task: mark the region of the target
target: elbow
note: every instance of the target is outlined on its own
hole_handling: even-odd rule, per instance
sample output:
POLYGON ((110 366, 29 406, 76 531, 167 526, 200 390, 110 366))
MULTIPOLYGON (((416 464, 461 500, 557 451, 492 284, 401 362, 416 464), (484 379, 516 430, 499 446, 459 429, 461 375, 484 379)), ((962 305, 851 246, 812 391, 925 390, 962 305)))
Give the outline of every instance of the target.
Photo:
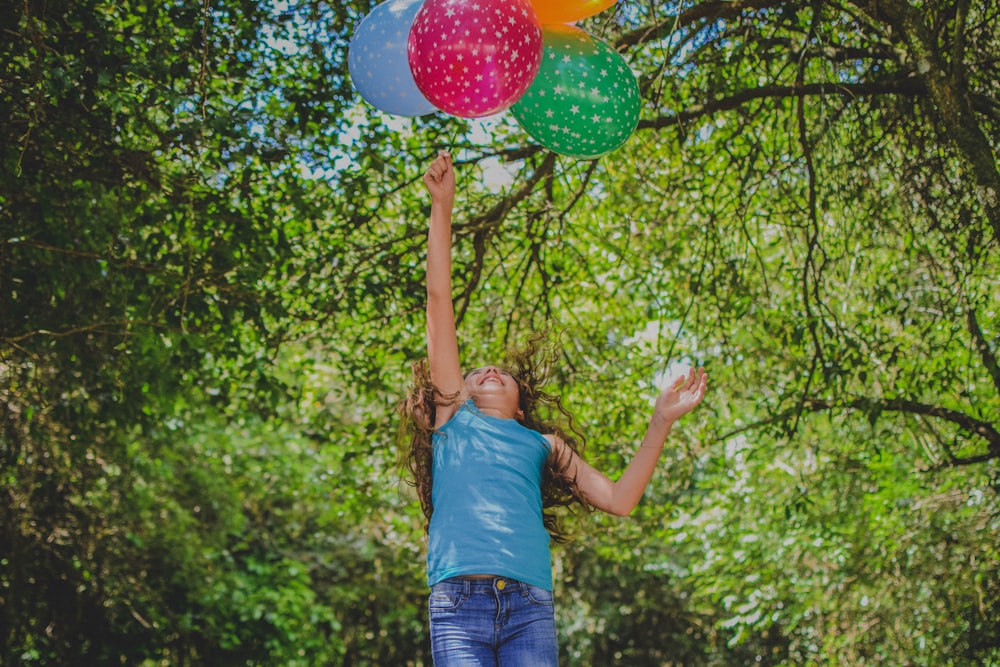
POLYGON ((451 303, 452 296, 451 291, 451 286, 450 282, 445 282, 441 284, 437 284, 429 280, 426 286, 426 291, 428 299, 428 303, 431 304, 436 301, 451 303))
POLYGON ((618 517, 628 517, 637 506, 640 498, 634 497, 634 494, 623 492, 624 488, 610 487, 605 492, 589 496, 588 500, 591 506, 607 514, 618 517))
POLYGON ((624 504, 620 503, 618 504, 612 504, 605 508, 603 508, 606 513, 618 517, 624 518, 630 516, 636 507, 636 504, 624 504))
POLYGON ((438 290, 432 289, 427 289, 426 311, 429 319, 433 317, 438 313, 446 314, 452 312, 447 309, 453 308, 451 298, 450 290, 442 289, 438 290))

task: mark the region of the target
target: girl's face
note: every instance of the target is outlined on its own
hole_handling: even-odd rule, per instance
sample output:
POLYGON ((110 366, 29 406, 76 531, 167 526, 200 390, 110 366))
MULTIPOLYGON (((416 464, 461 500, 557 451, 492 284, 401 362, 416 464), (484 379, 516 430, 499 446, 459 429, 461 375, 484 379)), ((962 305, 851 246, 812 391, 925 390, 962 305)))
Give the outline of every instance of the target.
POLYGON ((478 408, 499 410, 511 418, 521 418, 520 403, 520 393, 518 383, 511 374, 494 366, 485 366, 467 373, 465 380, 465 385, 469 396, 478 408))

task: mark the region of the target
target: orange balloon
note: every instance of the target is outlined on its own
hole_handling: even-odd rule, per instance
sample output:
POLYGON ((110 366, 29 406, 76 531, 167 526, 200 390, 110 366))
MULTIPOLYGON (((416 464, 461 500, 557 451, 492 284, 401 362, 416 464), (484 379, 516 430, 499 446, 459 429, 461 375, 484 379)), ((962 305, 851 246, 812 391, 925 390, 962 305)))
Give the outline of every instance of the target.
POLYGON ((594 15, 613 5, 618 0, 532 0, 532 4, 541 24, 554 24, 571 23, 594 15))

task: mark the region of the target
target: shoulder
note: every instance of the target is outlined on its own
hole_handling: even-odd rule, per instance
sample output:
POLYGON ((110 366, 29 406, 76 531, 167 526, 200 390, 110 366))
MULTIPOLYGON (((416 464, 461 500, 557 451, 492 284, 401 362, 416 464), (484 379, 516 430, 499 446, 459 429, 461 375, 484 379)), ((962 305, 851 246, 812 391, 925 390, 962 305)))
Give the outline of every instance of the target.
POLYGON ((439 429, 448 423, 459 410, 471 400, 463 386, 457 394, 449 397, 438 392, 438 401, 435 406, 435 417, 433 427, 439 429))
POLYGON ((439 430, 451 423, 455 416, 460 412, 464 410, 469 411, 471 404, 471 400, 468 396, 460 395, 454 401, 444 404, 437 404, 435 412, 435 418, 434 429, 439 430))
POLYGON ((561 466, 568 467, 572 465, 576 465, 583 462, 583 460, 574 448, 557 434, 543 434, 543 436, 549 443, 552 453, 561 466))
POLYGON ((561 455, 564 451, 571 450, 559 435, 552 433, 542 434, 545 439, 549 444, 552 451, 561 455))

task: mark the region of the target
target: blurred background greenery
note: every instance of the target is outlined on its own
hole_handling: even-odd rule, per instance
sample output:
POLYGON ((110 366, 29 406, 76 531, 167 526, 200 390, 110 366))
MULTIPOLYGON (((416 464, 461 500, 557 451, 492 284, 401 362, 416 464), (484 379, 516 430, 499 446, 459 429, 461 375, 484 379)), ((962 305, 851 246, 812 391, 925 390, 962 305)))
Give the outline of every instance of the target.
POLYGON ((557 609, 565 665, 1000 665, 1000 365, 1000 171, 1000 12, 995 3, 793 0, 650 2, 623 0, 579 25, 617 49, 638 78, 643 100, 638 128, 623 147, 595 161, 570 159, 541 149, 506 113, 475 121, 435 113, 411 119, 383 114, 356 95, 348 75, 346 46, 372 2, 22 1, 0 6, 0 649, 1 665, 428 665, 422 516, 397 466, 395 406, 423 349, 423 248, 428 202, 418 180, 430 157, 447 147, 458 162, 460 190, 455 229, 456 302, 467 363, 491 361, 534 329, 563 329, 555 385, 588 437, 587 457, 614 474, 643 432, 656 388, 692 362, 706 365, 713 379, 705 404, 674 430, 660 471, 633 517, 582 516, 574 543, 555 549, 557 609))

